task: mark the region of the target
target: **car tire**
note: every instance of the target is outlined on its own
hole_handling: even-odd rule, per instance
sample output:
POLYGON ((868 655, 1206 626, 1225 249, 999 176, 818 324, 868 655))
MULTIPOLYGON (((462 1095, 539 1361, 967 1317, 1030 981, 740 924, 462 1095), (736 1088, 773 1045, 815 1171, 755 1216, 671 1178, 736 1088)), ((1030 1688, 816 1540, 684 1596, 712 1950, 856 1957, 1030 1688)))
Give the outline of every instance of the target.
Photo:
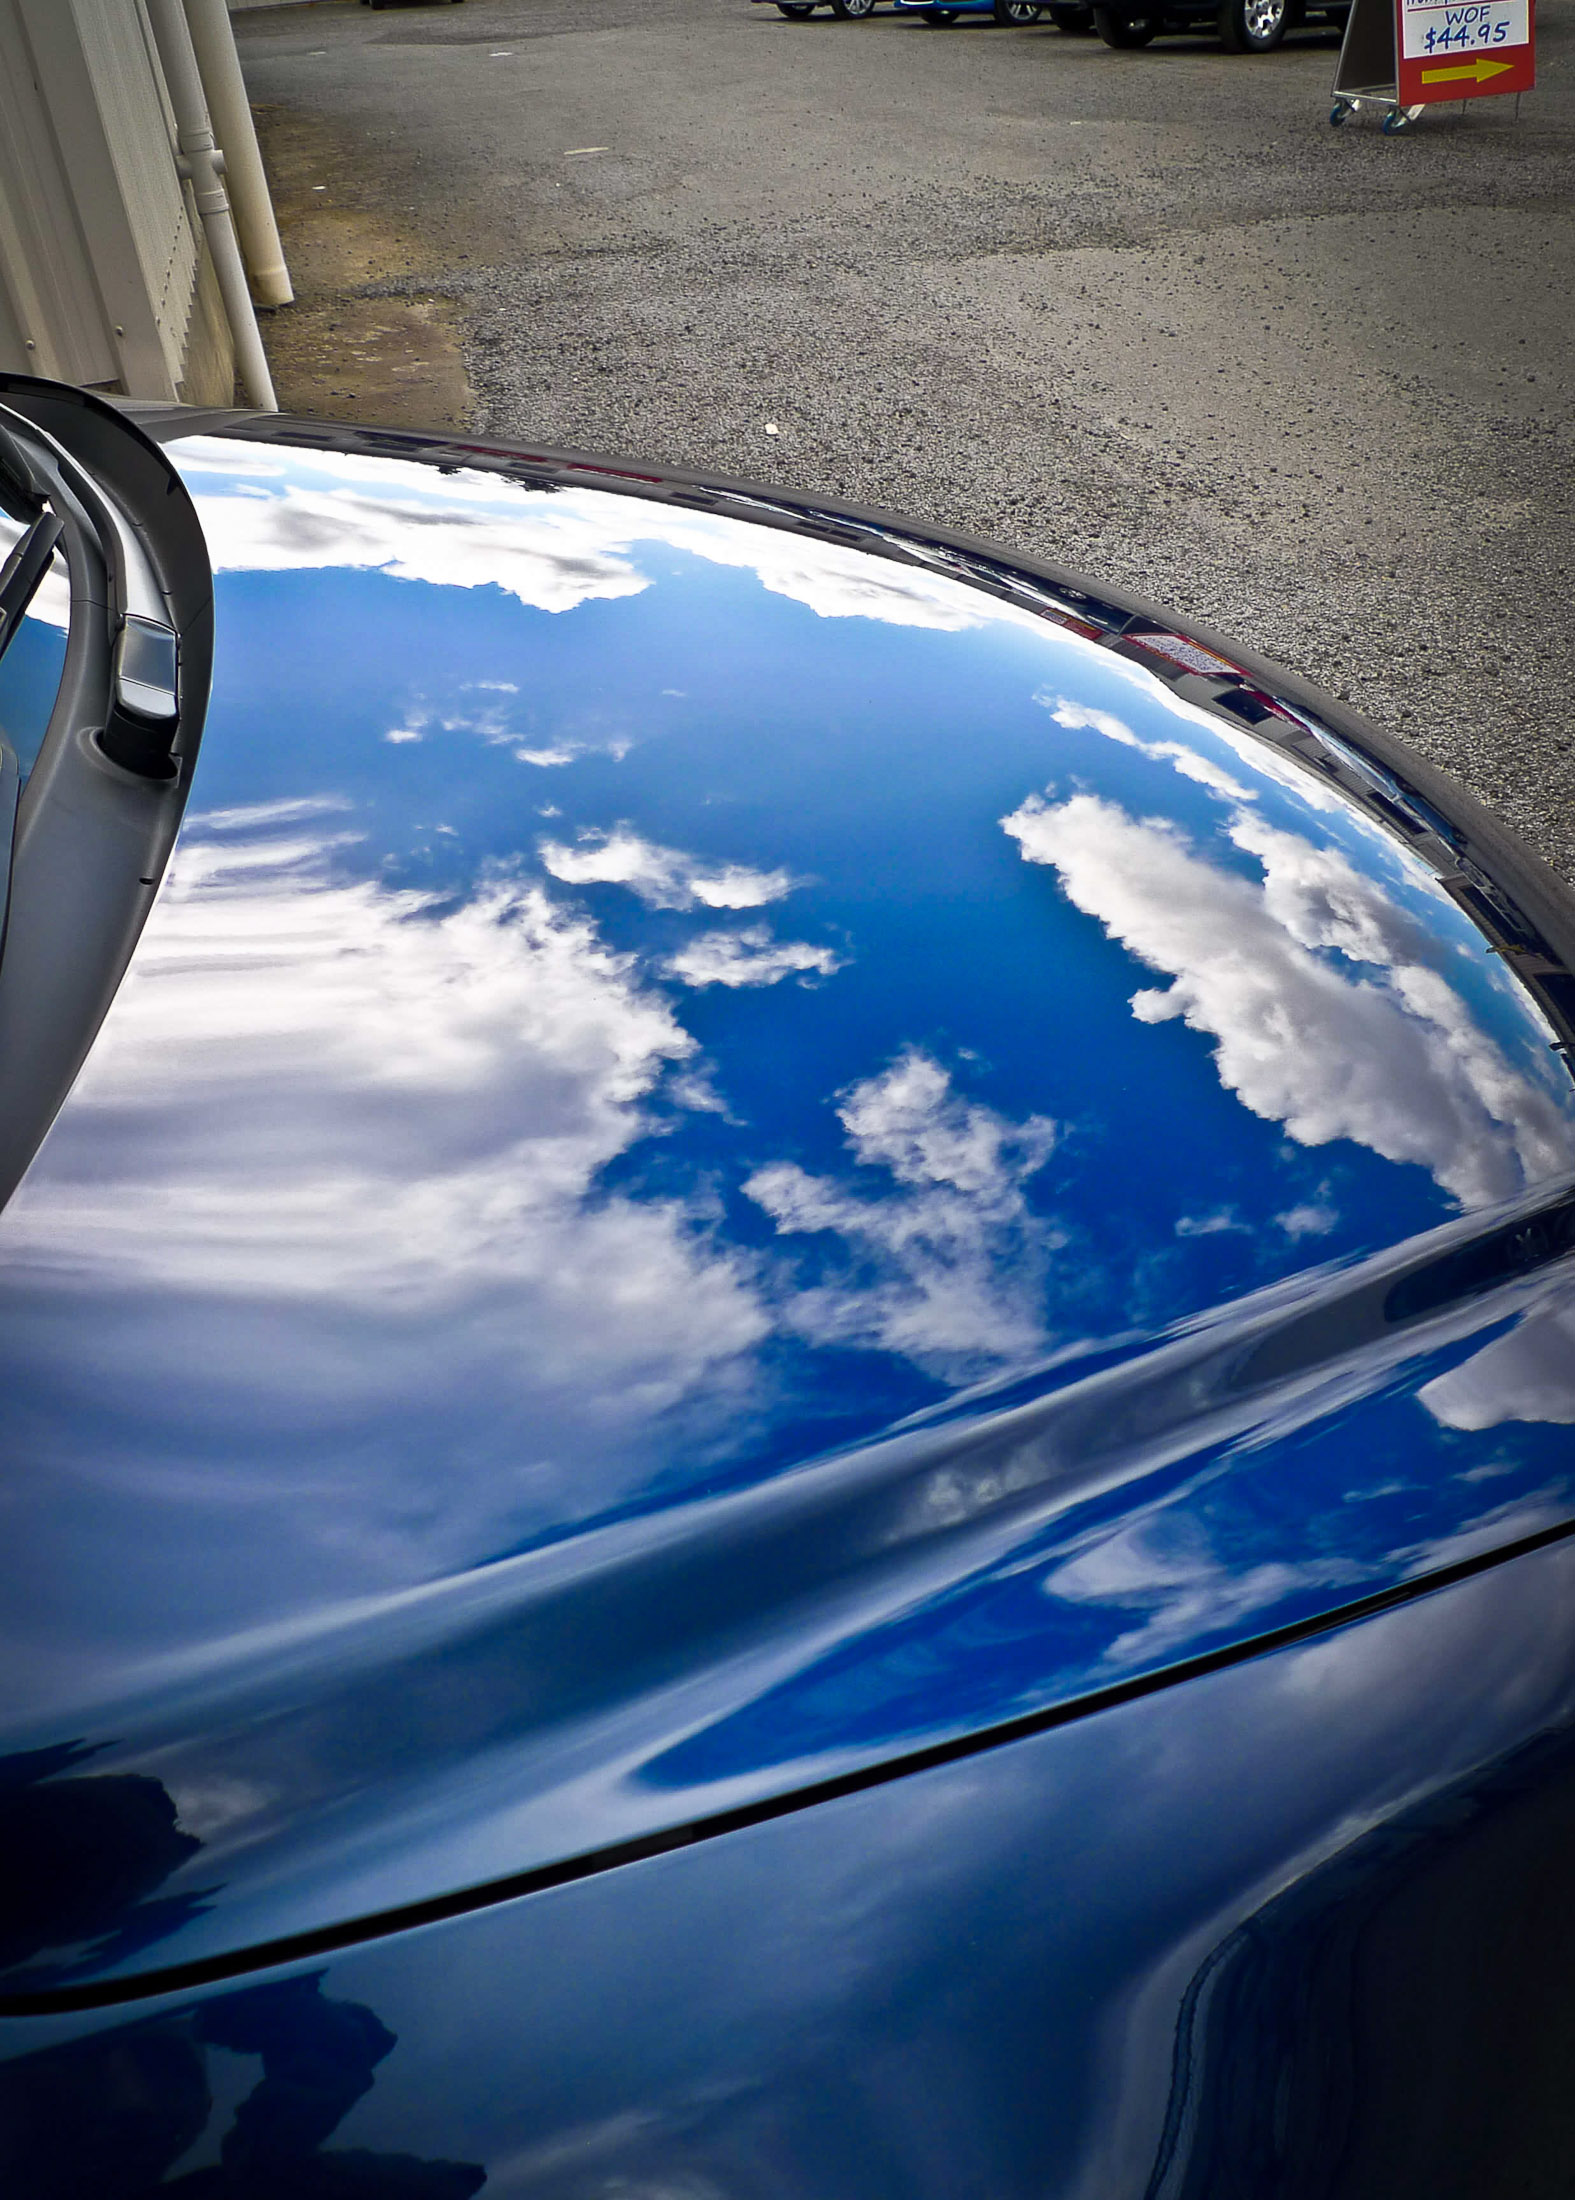
POLYGON ((1107 46, 1120 49, 1136 48, 1147 45, 1157 35, 1161 19, 1157 12, 1126 7, 1095 6, 1092 11, 1094 29, 1107 46))
POLYGON ((843 19, 864 19, 873 13, 876 0, 830 0, 831 11, 834 16, 843 19))
POLYGON ((784 17, 795 20, 807 19, 813 12, 814 0, 776 0, 778 11, 784 17))
POLYGON ((1053 0, 1048 12, 1052 23, 1059 32, 1071 36, 1090 34, 1093 30, 1092 9, 1080 0, 1053 0))
POLYGON ((1003 27, 1024 27, 1037 23, 1044 11, 1040 0, 993 0, 994 22, 1003 27))
POLYGON ((1222 0, 1218 22, 1220 42, 1227 50, 1236 53, 1257 53, 1271 51, 1280 44, 1289 25, 1290 11, 1289 0, 1222 0))

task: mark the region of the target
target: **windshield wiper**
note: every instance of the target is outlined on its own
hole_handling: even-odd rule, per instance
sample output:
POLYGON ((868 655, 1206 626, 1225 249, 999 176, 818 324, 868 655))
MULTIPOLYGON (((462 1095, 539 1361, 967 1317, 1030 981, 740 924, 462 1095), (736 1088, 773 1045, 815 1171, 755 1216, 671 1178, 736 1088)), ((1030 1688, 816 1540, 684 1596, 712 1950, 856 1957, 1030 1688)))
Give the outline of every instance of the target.
POLYGON ((47 510, 36 517, 0 567, 0 660, 4 657, 50 565, 64 530, 55 512, 47 510))
POLYGON ((0 973, 0 1204, 9 1197, 73 1082, 126 970, 166 864, 185 804, 206 706, 212 643, 212 575, 190 494, 163 451, 126 418, 88 392, 0 373, 0 468, 12 517, 31 522, 0 571, 0 649, 10 640, 55 551, 64 552, 71 613, 58 691, 38 755, 17 802, 0 973))

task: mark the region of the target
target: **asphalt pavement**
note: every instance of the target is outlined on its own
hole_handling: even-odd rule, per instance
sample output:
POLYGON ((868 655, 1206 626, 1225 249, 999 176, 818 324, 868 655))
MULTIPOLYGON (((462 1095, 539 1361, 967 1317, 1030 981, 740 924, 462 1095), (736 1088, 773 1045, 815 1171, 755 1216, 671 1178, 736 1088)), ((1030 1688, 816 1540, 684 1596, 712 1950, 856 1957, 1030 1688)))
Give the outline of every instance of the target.
POLYGON ((1317 678, 1463 779, 1575 881, 1575 8, 1560 0, 1539 7, 1537 91, 1430 113, 1408 134, 1327 123, 1336 38, 1309 28, 1270 56, 1234 57, 1201 35, 1118 53, 1091 38, 904 17, 794 22, 751 0, 484 0, 373 9, 332 1, 242 13, 236 22, 251 95, 329 180, 295 179, 304 204, 384 240, 346 286, 347 301, 407 297, 453 319, 479 429, 595 452, 658 458, 926 516, 1140 590, 1317 678))

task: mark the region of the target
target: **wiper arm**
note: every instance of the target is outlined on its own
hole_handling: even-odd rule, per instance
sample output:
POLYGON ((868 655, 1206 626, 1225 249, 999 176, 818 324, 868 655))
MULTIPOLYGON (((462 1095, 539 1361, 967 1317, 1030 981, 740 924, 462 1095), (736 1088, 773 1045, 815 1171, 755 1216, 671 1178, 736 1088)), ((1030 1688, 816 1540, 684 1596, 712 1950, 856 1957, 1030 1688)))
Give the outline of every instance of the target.
MULTIPOLYGON (((10 1195, 81 1066, 130 960, 178 828, 200 739, 212 659, 212 576, 195 509, 170 460, 135 425, 86 392, 0 373, 0 446, 7 484, 27 483, 27 501, 13 493, 12 516, 34 520, 0 575, 0 593, 32 594, 58 541, 65 553, 72 605, 60 682, 47 731, 17 807, 0 978, 0 1204, 10 1195), (55 526, 45 548, 45 508, 55 526)), ((0 636, 20 622, 13 609, 0 636)))
POLYGON ((0 568, 0 658, 4 657, 51 562, 63 532, 62 523, 52 511, 46 510, 33 521, 0 568))
MULTIPOLYGON (((174 750, 180 725, 179 640, 147 548, 115 495, 46 430, 10 415, 13 462, 24 466, 49 505, 18 545, 0 578, 0 607, 13 561, 17 563, 17 585, 30 600, 56 543, 64 534, 93 571, 83 587, 73 580, 73 615, 103 622, 103 647, 90 649, 81 663, 78 708, 95 719, 97 745, 113 762, 143 778, 171 781, 179 772, 174 750), (37 439, 29 449, 17 443, 17 426, 30 426, 37 439), (53 529, 47 550, 40 529, 53 529)), ((0 620, 0 656, 20 613, 0 620)), ((0 405, 0 433, 6 432, 6 408, 0 405)))

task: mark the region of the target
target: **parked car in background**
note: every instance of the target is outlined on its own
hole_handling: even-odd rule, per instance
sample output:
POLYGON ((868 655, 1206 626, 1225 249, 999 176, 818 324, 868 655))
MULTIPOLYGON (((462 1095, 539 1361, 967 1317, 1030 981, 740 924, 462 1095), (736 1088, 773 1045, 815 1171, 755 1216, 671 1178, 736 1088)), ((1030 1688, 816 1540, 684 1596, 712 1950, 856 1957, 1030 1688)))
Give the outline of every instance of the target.
POLYGON ((950 23, 960 16, 979 15, 1004 27, 1026 27, 1045 18, 1066 34, 1083 34, 1092 29, 1092 8, 1080 0, 1002 0, 932 0, 892 0, 896 13, 917 13, 939 27, 950 23))
POLYGON ((919 13, 932 24, 946 25, 960 16, 979 15, 1004 27, 1027 27, 1053 11, 1039 0, 948 0, 946 5, 935 4, 935 0, 893 0, 894 10, 900 13, 919 13))
POLYGON ((1474 2200, 1575 2182, 1575 903, 1454 784, 1309 682, 1088 574, 805 494, 480 437, 143 406, 0 376, 0 830, 10 850, 0 988, 0 2184, 30 2200, 846 2200, 1474 2200))
POLYGON ((1233 53, 1263 53, 1280 45, 1287 31, 1307 23, 1325 23, 1333 28, 1342 28, 1349 10, 1345 0, 1323 7, 1306 5, 1304 0, 1166 0, 1163 6, 1134 4, 1134 0, 1112 0, 1092 7, 1092 25, 1107 46, 1131 49, 1149 44, 1157 35, 1191 33, 1214 25, 1222 44, 1233 53))
MULTIPOLYGON (((847 20, 863 20, 876 12, 877 0, 824 0, 832 16, 847 20)), ((792 20, 804 20, 813 15, 821 0, 756 0, 756 4, 775 5, 780 14, 792 20)))

